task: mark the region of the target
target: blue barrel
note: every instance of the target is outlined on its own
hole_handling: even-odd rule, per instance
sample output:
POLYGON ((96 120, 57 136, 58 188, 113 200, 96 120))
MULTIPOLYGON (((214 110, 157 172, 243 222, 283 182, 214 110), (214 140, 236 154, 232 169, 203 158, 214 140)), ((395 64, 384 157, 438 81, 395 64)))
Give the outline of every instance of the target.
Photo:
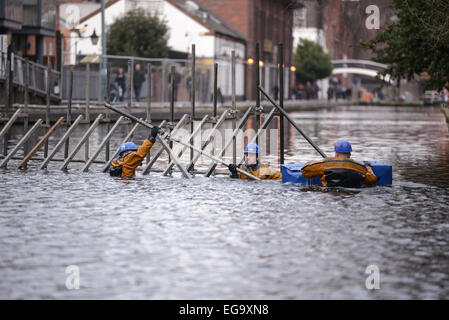
MULTIPOLYGON (((320 177, 315 177, 311 179, 306 178, 301 174, 301 169, 306 163, 300 163, 298 164, 287 164, 281 165, 282 178, 282 182, 286 183, 287 182, 309 186, 322 186, 320 179, 320 177)), ((369 163, 371 166, 374 173, 378 179, 375 186, 387 186, 392 184, 392 166, 388 164, 383 163, 374 161, 364 161, 364 163, 369 163)))

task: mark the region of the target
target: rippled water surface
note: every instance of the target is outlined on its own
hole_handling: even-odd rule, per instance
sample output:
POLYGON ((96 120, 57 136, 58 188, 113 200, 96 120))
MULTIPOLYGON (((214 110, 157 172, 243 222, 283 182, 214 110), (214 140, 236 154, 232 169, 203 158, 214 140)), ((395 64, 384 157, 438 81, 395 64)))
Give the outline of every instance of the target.
MULTIPOLYGON (((39 172, 36 168, 40 161, 34 160, 26 172, 16 171, 17 160, 12 161, 6 170, 0 171, 0 298, 17 299, 49 298, 190 299, 307 299, 449 298, 449 133, 443 116, 437 108, 415 108, 347 107, 327 111, 305 112, 293 114, 298 123, 330 155, 336 139, 343 137, 352 141, 355 159, 384 161, 393 165, 393 186, 363 190, 355 193, 306 191, 297 186, 272 181, 256 182, 232 180, 222 174, 208 179, 199 175, 188 181, 175 172, 172 177, 164 177, 157 172, 128 181, 117 180, 99 172, 100 165, 94 165, 90 173, 79 173, 82 163, 72 164, 68 173, 59 172, 60 163, 51 163, 48 172, 39 172), (380 290, 367 290, 365 269, 370 265, 378 266, 380 273, 380 290), (80 290, 66 289, 66 268, 70 265, 79 266, 80 290)), ((287 163, 320 158, 318 154, 290 127, 287 137, 287 163)), ((105 130, 90 142, 91 147, 97 145, 105 130)), ((139 140, 148 133, 143 129, 135 139, 139 140)), ((265 160, 276 163, 276 158, 267 156, 265 160)), ((162 159, 156 168, 162 168, 166 160, 162 159)), ((209 163, 202 158, 202 167, 209 163)), ((54 145, 57 135, 49 142, 54 145)))

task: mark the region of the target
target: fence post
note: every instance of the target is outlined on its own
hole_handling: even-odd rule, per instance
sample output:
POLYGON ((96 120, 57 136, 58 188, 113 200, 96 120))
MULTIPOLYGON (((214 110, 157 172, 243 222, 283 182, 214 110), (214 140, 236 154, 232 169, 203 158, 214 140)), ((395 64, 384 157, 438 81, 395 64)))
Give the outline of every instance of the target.
MULTIPOLYGON (((282 109, 284 106, 284 72, 283 49, 283 45, 284 44, 280 43, 278 53, 279 51, 279 104, 282 109)), ((281 114, 279 117, 280 122, 279 126, 280 134, 280 165, 284 164, 284 116, 281 114)))
POLYGON ((146 120, 150 122, 151 122, 151 114, 152 86, 152 68, 151 64, 148 64, 147 69, 147 82, 148 100, 147 111, 146 120))
POLYGON ((162 103, 166 101, 165 99, 166 85, 166 62, 165 58, 162 62, 162 77, 161 94, 161 101, 162 103))
POLYGON ((86 101, 85 120, 90 123, 90 80, 90 63, 86 63, 86 86, 85 91, 86 101))
POLYGON ((214 65, 214 79, 213 98, 213 117, 216 118, 217 116, 217 91, 218 93, 217 87, 218 83, 217 82, 218 64, 216 62, 214 65))
MULTIPOLYGON (((107 83, 106 92, 106 100, 110 105, 110 87, 111 75, 110 70, 108 67, 106 72, 107 76, 106 85, 107 83)), ((109 139, 106 143, 105 148, 105 158, 106 162, 109 161, 110 147, 110 143, 109 139)), ((105 118, 107 122, 107 130, 109 133, 110 127, 110 111, 108 108, 106 111, 106 116, 105 118)))
POLYGON ((132 94, 132 69, 131 71, 132 65, 132 61, 130 60, 128 60, 128 100, 128 104, 127 105, 128 111, 131 115, 132 94))
MULTIPOLYGON (((196 76, 195 71, 196 65, 196 61, 195 44, 192 44, 192 62, 191 89, 191 134, 192 134, 194 130, 195 108, 195 103, 196 83, 196 76)), ((192 161, 194 156, 194 151, 191 147, 190 150, 190 161, 192 161)), ((190 139, 190 144, 193 145, 194 141, 193 136, 191 140, 190 139)))
MULTIPOLYGON (((235 131, 236 127, 236 112, 235 114, 236 108, 236 96, 235 98, 236 92, 236 74, 235 65, 236 61, 235 56, 235 52, 233 49, 232 54, 232 63, 231 70, 232 76, 231 74, 232 88, 232 108, 234 112, 234 116, 232 120, 232 128, 233 132, 235 131)), ((236 138, 234 135, 233 140, 233 161, 232 163, 236 164, 236 138)))
POLYGON ((171 74, 170 93, 171 91, 170 98, 170 121, 173 125, 174 121, 174 102, 175 96, 174 98, 175 90, 174 86, 175 82, 175 66, 172 66, 171 69, 171 74))
MULTIPOLYGON (((68 106, 67 111, 67 127, 68 129, 71 125, 72 106, 73 88, 73 77, 74 67, 73 64, 70 68, 69 88, 68 106)), ((65 143, 64 155, 64 159, 68 158, 69 146, 69 137, 67 137, 67 139, 65 143)))
POLYGON ((14 77, 14 66, 15 68, 14 61, 14 54, 15 53, 11 52, 8 59, 9 63, 8 62, 7 79, 7 93, 6 97, 7 99, 5 105, 5 111, 6 115, 12 110, 9 110, 13 107, 14 99, 14 83, 13 85, 14 77))
MULTIPOLYGON (((27 57, 24 62, 24 70, 25 68, 24 77, 24 124, 23 131, 25 135, 28 130, 29 124, 28 106, 29 102, 29 61, 27 57)), ((28 140, 24 145, 24 154, 25 156, 28 152, 29 142, 28 144, 28 140)), ((26 163, 24 167, 25 169, 26 167, 26 163)))
MULTIPOLYGON (((47 128, 50 127, 50 117, 51 89, 51 60, 49 59, 48 61, 46 73, 47 74, 46 85, 46 121, 45 125, 47 128)), ((44 157, 45 159, 48 155, 48 140, 46 140, 44 146, 44 157)))
MULTIPOLYGON (((258 131, 260 122, 260 111, 259 113, 260 105, 260 93, 258 88, 260 84, 260 55, 259 42, 257 42, 256 45, 256 62, 255 60, 256 66, 256 132, 258 131)), ((257 136, 256 143, 257 144, 259 144, 259 140, 257 136)))
MULTIPOLYGON (((10 105, 11 101, 10 99, 11 69, 11 54, 7 54, 6 60, 5 87, 5 116, 8 117, 8 114, 10 110, 10 105)), ((3 155, 7 156, 9 135, 7 131, 4 136, 3 143, 3 155)))

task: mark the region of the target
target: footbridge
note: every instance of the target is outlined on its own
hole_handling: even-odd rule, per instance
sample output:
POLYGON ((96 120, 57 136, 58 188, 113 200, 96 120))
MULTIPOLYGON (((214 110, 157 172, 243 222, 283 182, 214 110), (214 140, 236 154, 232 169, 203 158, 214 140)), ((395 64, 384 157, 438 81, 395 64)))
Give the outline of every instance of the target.
MULTIPOLYGON (((352 59, 336 59, 331 61, 334 68, 332 73, 333 75, 344 74, 354 74, 366 76, 374 78, 378 76, 380 72, 388 67, 387 65, 368 60, 352 59)), ((382 80, 389 83, 393 83, 389 74, 380 77, 382 80)))

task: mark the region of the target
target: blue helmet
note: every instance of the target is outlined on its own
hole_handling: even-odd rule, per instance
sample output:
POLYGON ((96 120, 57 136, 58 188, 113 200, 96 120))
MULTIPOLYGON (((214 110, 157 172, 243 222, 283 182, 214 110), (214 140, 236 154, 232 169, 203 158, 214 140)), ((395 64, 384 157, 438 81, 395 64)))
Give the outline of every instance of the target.
POLYGON ((119 150, 119 154, 123 153, 123 152, 131 150, 133 151, 137 151, 138 149, 134 142, 127 142, 122 145, 121 146, 119 150))
POLYGON ((350 143, 348 141, 344 140, 338 140, 335 145, 334 150, 335 152, 342 153, 351 153, 352 151, 352 147, 350 143))
POLYGON ((244 151, 245 155, 246 153, 253 154, 259 154, 259 148, 257 144, 255 143, 250 143, 245 147, 244 151))

